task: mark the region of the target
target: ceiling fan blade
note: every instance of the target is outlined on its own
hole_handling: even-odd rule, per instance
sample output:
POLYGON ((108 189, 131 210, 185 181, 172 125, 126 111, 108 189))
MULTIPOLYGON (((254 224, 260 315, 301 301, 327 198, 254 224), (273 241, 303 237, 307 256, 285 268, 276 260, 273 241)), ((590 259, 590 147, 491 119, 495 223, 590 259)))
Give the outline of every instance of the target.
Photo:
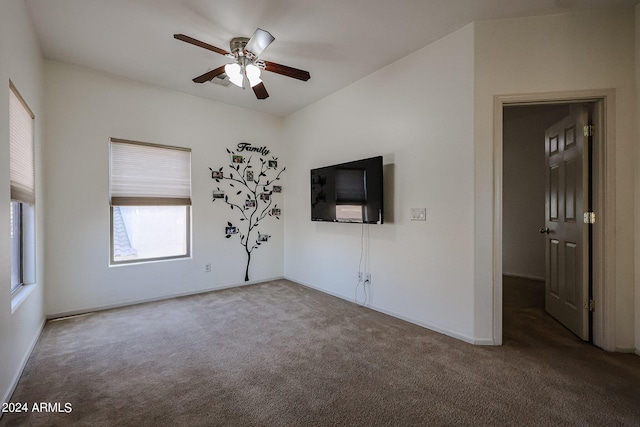
POLYGON ((245 47, 245 51, 252 53, 257 58, 275 39, 269 32, 261 29, 257 28, 251 38, 247 43, 245 47))
POLYGON ((269 95, 265 87, 263 81, 252 88, 258 100, 259 99, 265 99, 269 97, 269 95))
POLYGON ((206 43, 185 35, 183 34, 174 34, 174 38, 194 45, 223 55, 229 55, 229 53, 225 50, 206 43))
POLYGON ((310 80, 310 72, 283 65, 268 61, 263 61, 265 65, 265 70, 304 81, 310 80))
POLYGON ((198 83, 204 83, 211 80, 219 75, 223 74, 225 71, 225 65, 224 65, 212 70, 207 72, 193 79, 193 82, 198 83))

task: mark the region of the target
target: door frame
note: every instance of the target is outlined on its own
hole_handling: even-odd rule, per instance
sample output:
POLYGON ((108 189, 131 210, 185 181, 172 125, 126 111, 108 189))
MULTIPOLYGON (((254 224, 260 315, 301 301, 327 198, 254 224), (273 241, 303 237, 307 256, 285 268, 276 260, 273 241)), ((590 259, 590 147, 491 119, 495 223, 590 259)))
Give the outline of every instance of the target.
POLYGON ((594 102, 594 122, 596 129, 593 138, 593 169, 592 174, 593 208, 597 218, 593 226, 593 256, 592 260, 593 278, 593 296, 595 303, 592 328, 593 344, 608 351, 615 351, 615 291, 616 287, 615 266, 615 170, 615 89, 568 91, 559 92, 501 95, 494 96, 494 187, 493 274, 493 333, 495 345, 502 345, 503 288, 502 279, 502 257, 503 215, 502 211, 503 185, 503 111, 505 106, 559 104, 586 102, 594 102))

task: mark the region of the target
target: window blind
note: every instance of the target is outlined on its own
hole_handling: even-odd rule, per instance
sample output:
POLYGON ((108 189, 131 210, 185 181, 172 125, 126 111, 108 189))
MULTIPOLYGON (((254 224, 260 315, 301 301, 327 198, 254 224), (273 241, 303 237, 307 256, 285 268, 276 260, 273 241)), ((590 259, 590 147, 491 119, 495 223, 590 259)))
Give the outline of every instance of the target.
POLYGON ((121 140, 112 138, 110 145, 110 186, 111 206, 191 205, 191 150, 187 149, 121 140))
POLYGON ((10 176, 11 198, 13 200, 30 204, 35 204, 34 150, 33 144, 34 136, 33 114, 22 99, 13 85, 10 85, 9 126, 10 152, 10 176))

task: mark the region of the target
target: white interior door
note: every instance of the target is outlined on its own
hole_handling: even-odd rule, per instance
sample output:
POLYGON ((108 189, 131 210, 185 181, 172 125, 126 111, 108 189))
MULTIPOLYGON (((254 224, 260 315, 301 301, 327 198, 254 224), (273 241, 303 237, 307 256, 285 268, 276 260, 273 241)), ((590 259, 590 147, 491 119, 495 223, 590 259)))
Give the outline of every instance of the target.
POLYGON ((545 301, 546 311, 583 340, 589 340, 588 304, 588 229, 582 218, 587 206, 588 172, 587 146, 588 141, 583 132, 584 126, 588 124, 589 114, 587 106, 572 105, 570 115, 547 129, 545 141, 546 174, 545 227, 539 231, 545 235, 546 243, 546 266, 545 301))

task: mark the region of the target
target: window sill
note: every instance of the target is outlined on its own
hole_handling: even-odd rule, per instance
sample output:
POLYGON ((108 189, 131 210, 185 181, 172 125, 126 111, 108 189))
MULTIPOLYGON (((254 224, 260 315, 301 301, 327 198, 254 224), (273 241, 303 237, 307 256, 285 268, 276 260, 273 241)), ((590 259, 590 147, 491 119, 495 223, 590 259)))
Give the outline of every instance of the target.
POLYGON ((13 314, 17 309, 27 298, 30 294, 35 288, 37 284, 26 284, 28 285, 23 285, 12 295, 11 300, 11 313, 13 314))
POLYGON ((145 259, 137 260, 110 262, 109 267, 116 267, 125 266, 138 265, 158 263, 166 262, 177 261, 188 259, 192 259, 192 255, 182 255, 180 256, 176 256, 160 258, 149 258, 145 259))

